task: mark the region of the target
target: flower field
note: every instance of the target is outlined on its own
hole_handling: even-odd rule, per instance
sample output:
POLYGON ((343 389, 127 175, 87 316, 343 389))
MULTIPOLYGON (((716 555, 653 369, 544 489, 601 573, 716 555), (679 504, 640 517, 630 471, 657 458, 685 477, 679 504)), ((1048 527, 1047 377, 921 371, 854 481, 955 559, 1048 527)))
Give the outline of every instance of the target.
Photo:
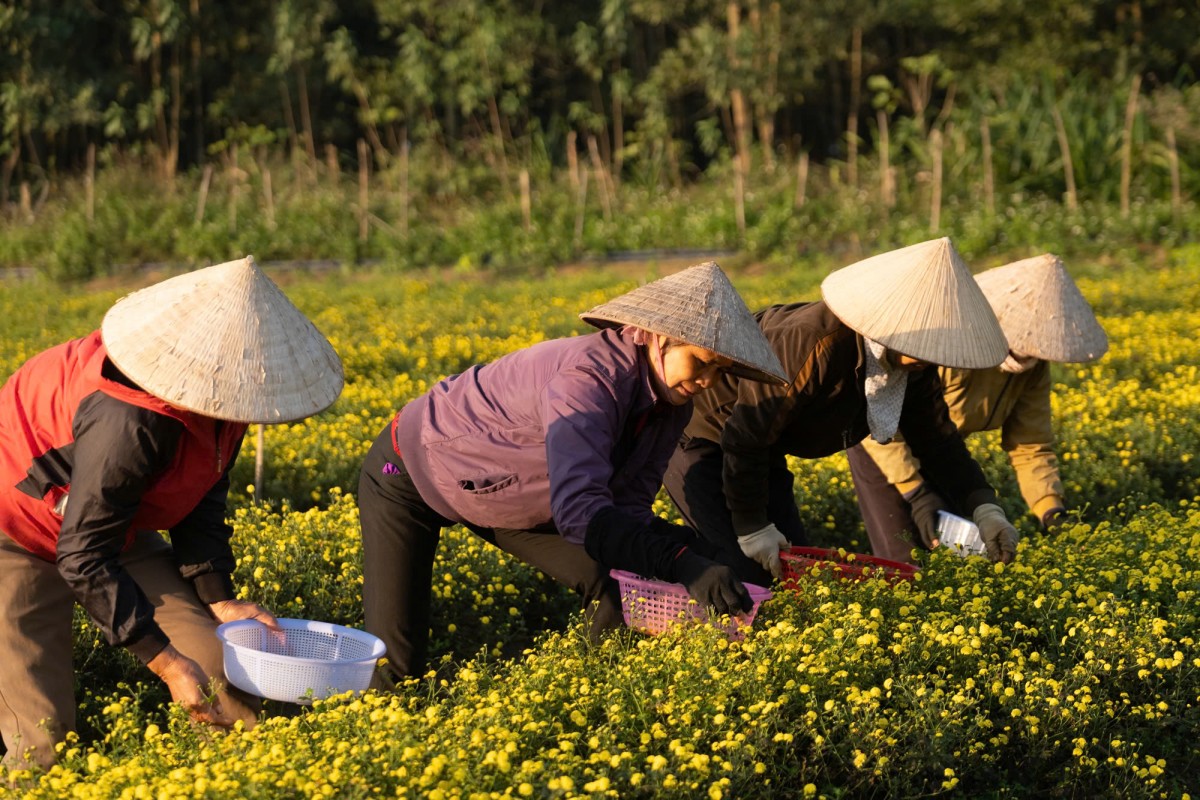
MULTIPOLYGON (((434 576, 433 670, 396 694, 335 698, 305 710, 268 704, 269 716, 254 731, 214 732, 190 725, 146 670, 102 642, 80 614, 75 652, 82 728, 47 775, 20 774, 11 795, 43 798, 508 797, 1189 797, 1200 791, 1200 381, 1200 248, 1163 254, 1156 262, 1067 263, 1110 335, 1111 351, 1095 365, 1055 365, 1055 419, 1062 474, 1077 521, 1053 539, 1035 532, 995 434, 969 441, 1023 535, 1017 562, 1006 567, 937 552, 913 583, 842 583, 814 574, 801 592, 777 591, 742 642, 730 642, 706 627, 651 637, 625 631, 591 647, 581 633, 573 598, 546 578, 458 528, 444 533, 434 576)), ((392 275, 280 276, 281 286, 331 340, 344 361, 348 384, 338 404, 314 420, 266 429, 264 507, 250 503, 255 438, 248 436, 235 472, 232 506, 239 591, 281 615, 361 626, 361 553, 354 495, 360 461, 395 409, 443 376, 540 340, 586 331, 575 315, 636 283, 598 269, 585 274, 487 281, 471 276, 417 278, 392 275)), ((42 348, 94 329, 120 291, 91 292, 12 284, 0 296, 0 376, 42 348)), ((793 464, 802 517, 821 543, 860 552, 867 548, 843 456, 793 464)), ((733 275, 749 306, 816 297, 821 270, 795 265, 733 275)), ((675 513, 663 494, 658 511, 675 513)))

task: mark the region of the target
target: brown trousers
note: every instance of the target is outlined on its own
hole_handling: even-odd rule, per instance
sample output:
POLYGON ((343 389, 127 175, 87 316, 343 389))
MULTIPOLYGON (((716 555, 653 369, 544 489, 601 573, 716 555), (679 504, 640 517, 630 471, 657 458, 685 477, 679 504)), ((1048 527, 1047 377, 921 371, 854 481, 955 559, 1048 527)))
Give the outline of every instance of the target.
MULTIPOLYGON (((54 564, 38 558, 0 532, 0 735, 7 750, 2 763, 14 769, 36 764, 46 768, 55 762, 54 745, 75 727, 76 711, 73 690, 72 632, 73 594, 54 564)), ((190 584, 180 576, 169 544, 156 532, 138 532, 133 545, 122 554, 121 563, 155 607, 155 619, 179 652, 196 661, 207 674, 224 681, 222 648, 215 634, 217 624, 190 584)), ((262 702, 231 687, 219 696, 226 713, 253 725, 262 702)))

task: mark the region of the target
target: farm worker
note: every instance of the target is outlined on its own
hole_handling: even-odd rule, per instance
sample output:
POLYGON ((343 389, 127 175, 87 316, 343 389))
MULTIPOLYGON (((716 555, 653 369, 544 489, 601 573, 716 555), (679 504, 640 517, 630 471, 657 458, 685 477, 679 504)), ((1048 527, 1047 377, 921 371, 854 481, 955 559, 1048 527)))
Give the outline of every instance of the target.
POLYGON ((996 502, 996 497, 950 421, 933 364, 988 368, 1002 361, 1008 348, 992 311, 949 239, 941 238, 872 257, 830 273, 821 284, 823 301, 770 306, 757 314, 758 324, 792 380, 785 386, 751 383, 729 374, 696 402, 696 411, 670 461, 664 483, 685 521, 723 551, 742 579, 757 582, 781 575, 780 551, 806 542, 786 457, 821 458, 845 450, 867 437, 889 442, 899 431, 936 473, 947 494, 981 525, 993 560, 1011 561, 1015 554, 1018 535, 996 502))
POLYGON ((358 496, 363 539, 365 624, 387 647, 389 662, 376 687, 422 672, 427 654, 432 570, 441 528, 458 523, 580 593, 592 635, 621 624, 620 598, 609 569, 618 568, 684 585, 692 598, 722 614, 750 609, 749 593, 728 567, 712 561, 689 529, 669 524, 651 512, 666 462, 691 413, 693 400, 727 371, 751 381, 783 382, 780 366, 739 295, 717 264, 706 262, 650 283, 580 315, 601 332, 539 343, 448 378, 402 408, 376 440, 362 467, 358 496))
MULTIPOLYGON (((988 369, 941 368, 939 372, 951 418, 963 437, 979 431, 1001 430, 1001 444, 1015 470, 1020 491, 1032 514, 1046 531, 1054 531, 1065 519, 1067 505, 1053 447, 1050 394, 1051 382, 1049 362, 1088 362, 1099 358, 1108 350, 1107 338, 1093 312, 1057 256, 1046 254, 986 271, 976 277, 1008 340, 1008 354, 1000 366, 988 369)), ((866 529, 876 555, 892 559, 909 551, 913 537, 929 548, 937 544, 936 511, 947 506, 940 483, 923 458, 918 458, 900 435, 888 445, 866 440, 847 453, 866 529)))
POLYGON ((125 647, 163 680, 173 697, 198 721, 228 727, 238 720, 253 725, 259 702, 232 689, 220 689, 210 702, 210 679, 223 683, 221 646, 214 633, 217 623, 254 618, 274 627, 274 616, 255 603, 236 599, 231 577, 235 564, 225 517, 229 474, 249 423, 291 422, 323 410, 337 398, 343 384, 342 366, 331 345, 248 257, 165 280, 120 299, 104 316, 100 330, 37 354, 18 369, 0 391, 0 662, 0 727, 9 767, 52 764, 55 746, 75 724, 72 655, 72 606, 78 601, 111 645, 125 647))

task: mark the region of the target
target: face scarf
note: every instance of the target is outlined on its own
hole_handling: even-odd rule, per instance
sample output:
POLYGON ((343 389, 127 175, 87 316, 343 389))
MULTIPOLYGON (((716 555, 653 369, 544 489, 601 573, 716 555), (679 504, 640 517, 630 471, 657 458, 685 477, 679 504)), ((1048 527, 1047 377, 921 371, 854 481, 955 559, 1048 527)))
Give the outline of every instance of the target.
POLYGON ((660 377, 665 380, 665 363, 659 335, 631 325, 625 325, 620 330, 621 335, 629 335, 635 344, 647 347, 649 356, 652 366, 660 377))
POLYGON ((1005 373, 1016 374, 1022 373, 1027 371, 1035 366, 1039 359, 1035 356, 1018 356, 1010 351, 1004 361, 999 365, 999 369, 1005 373))
POLYGON ((880 343, 864 338, 867 349, 866 358, 867 374, 865 385, 868 424, 871 436, 876 442, 887 443, 895 437, 903 405, 908 375, 906 371, 893 368, 885 359, 886 347, 880 343))

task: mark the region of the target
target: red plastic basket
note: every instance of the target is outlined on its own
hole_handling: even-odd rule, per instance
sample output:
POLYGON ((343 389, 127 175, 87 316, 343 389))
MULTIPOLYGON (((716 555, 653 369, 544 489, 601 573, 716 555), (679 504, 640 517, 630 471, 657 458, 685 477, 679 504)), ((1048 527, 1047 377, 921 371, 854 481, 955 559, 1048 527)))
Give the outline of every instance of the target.
POLYGON ((813 568, 832 571, 835 576, 842 579, 858 581, 873 577, 881 577, 892 583, 903 580, 911 581, 919 570, 918 566, 863 554, 847 553, 833 549, 805 547, 793 547, 780 554, 783 565, 783 584, 785 588, 798 589, 800 579, 809 577, 813 568))
POLYGON ((610 574, 619 584, 625 623, 631 628, 653 634, 661 633, 676 624, 691 624, 710 621, 732 638, 740 639, 755 617, 762 602, 773 595, 769 589, 749 583, 744 584, 754 604, 749 612, 729 617, 728 623, 724 625, 717 619, 711 618, 707 610, 691 600, 685 588, 679 584, 644 578, 625 570, 612 570, 610 574))

